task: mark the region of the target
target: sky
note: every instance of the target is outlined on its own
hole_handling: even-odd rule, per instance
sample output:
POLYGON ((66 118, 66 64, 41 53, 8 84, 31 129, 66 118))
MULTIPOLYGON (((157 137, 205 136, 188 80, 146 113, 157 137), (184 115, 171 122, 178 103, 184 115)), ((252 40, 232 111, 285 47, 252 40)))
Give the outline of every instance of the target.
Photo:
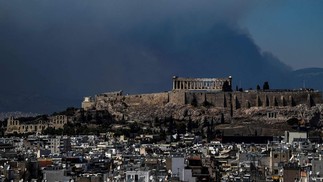
POLYGON ((295 69, 299 69, 309 67, 323 67, 322 51, 323 49, 323 22, 322 24, 323 14, 322 10, 323 6, 323 1, 319 0, 304 1, 302 0, 288 0, 284 1, 261 1, 250 10, 239 22, 242 27, 247 28, 256 44, 266 51, 272 52, 274 54, 282 61, 295 69))
POLYGON ((152 1, 148 0, 131 1, 81 0, 34 0, 30 1, 18 0, 0 0, 0 80, 1 84, 0 95, 0 111, 13 111, 18 110, 38 112, 50 112, 69 106, 79 106, 83 97, 109 91, 122 90, 127 93, 147 93, 171 90, 171 79, 173 75, 188 77, 222 77, 233 76, 234 84, 246 88, 255 88, 257 84, 261 85, 265 81, 269 81, 272 87, 279 88, 294 87, 287 81, 293 78, 293 70, 312 67, 322 68, 323 64, 321 60, 323 47, 322 35, 323 1, 266 1, 250 0, 246 1, 228 0, 209 1, 179 0, 152 1))

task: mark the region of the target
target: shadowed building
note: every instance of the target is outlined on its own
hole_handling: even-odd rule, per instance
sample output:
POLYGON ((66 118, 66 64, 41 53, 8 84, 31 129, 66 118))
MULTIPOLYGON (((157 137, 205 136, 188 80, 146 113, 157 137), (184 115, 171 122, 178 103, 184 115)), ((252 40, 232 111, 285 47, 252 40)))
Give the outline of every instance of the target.
POLYGON ((15 119, 12 117, 9 118, 7 122, 7 128, 5 132, 5 134, 9 134, 16 133, 18 134, 23 133, 41 133, 46 129, 49 127, 55 128, 53 129, 63 128, 66 123, 67 125, 68 119, 68 117, 64 115, 55 115, 57 116, 52 116, 47 119, 48 118, 43 119, 39 119, 32 121, 24 122, 20 122, 19 119, 15 119))

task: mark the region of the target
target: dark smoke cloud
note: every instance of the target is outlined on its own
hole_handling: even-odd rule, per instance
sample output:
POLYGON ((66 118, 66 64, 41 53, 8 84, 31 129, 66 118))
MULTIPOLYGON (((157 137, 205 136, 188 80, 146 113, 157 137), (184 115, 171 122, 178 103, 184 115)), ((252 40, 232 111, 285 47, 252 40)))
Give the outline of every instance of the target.
POLYGON ((14 109, 45 112, 66 107, 71 103, 79 104, 83 96, 107 91, 122 90, 129 93, 158 92, 171 89, 171 79, 173 75, 193 77, 224 77, 232 75, 237 85, 241 84, 245 88, 254 87, 268 80, 275 87, 286 87, 286 83, 281 81, 288 79, 291 69, 269 53, 264 53, 256 46, 248 32, 237 27, 237 21, 253 4, 229 1, 109 1, 57 0, 53 1, 45 0, 41 1, 0 1, 0 77, 2 85, 0 96, 8 99, 1 105, 3 110, 14 109), (14 97, 18 103, 10 102, 14 97))

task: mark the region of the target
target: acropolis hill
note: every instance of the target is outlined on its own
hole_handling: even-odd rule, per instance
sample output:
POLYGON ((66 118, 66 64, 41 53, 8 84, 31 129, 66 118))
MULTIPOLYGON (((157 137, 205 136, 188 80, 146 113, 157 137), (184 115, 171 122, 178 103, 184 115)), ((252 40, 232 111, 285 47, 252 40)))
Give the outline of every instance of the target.
MULTIPOLYGON (((153 121, 155 118, 162 119, 170 117, 178 121, 187 121, 191 120, 196 122, 209 121, 214 121, 218 123, 226 124, 229 129, 233 124, 242 123, 260 123, 269 124, 271 128, 277 126, 282 123, 286 123, 288 119, 295 118, 304 124, 309 123, 317 126, 321 125, 322 119, 323 102, 321 92, 308 89, 289 90, 285 89, 276 90, 270 89, 266 89, 239 91, 232 91, 232 77, 222 78, 183 78, 174 76, 172 80, 173 88, 171 91, 159 93, 128 95, 123 95, 122 91, 104 93, 96 95, 94 98, 90 97, 86 97, 82 103, 82 108, 87 111, 94 110, 107 110, 117 120, 146 121, 153 121), (273 123, 278 124, 273 127, 273 123)), ((249 127, 258 127, 253 124, 249 127)))

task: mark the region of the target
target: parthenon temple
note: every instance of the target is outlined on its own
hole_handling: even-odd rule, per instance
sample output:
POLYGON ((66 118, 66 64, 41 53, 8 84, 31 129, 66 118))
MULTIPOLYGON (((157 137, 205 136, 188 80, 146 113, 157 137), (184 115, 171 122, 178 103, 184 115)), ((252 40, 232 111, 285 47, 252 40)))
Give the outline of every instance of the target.
POLYGON ((228 88, 231 89, 232 87, 232 77, 230 76, 227 78, 185 78, 174 76, 173 77, 173 90, 223 90, 228 88))

